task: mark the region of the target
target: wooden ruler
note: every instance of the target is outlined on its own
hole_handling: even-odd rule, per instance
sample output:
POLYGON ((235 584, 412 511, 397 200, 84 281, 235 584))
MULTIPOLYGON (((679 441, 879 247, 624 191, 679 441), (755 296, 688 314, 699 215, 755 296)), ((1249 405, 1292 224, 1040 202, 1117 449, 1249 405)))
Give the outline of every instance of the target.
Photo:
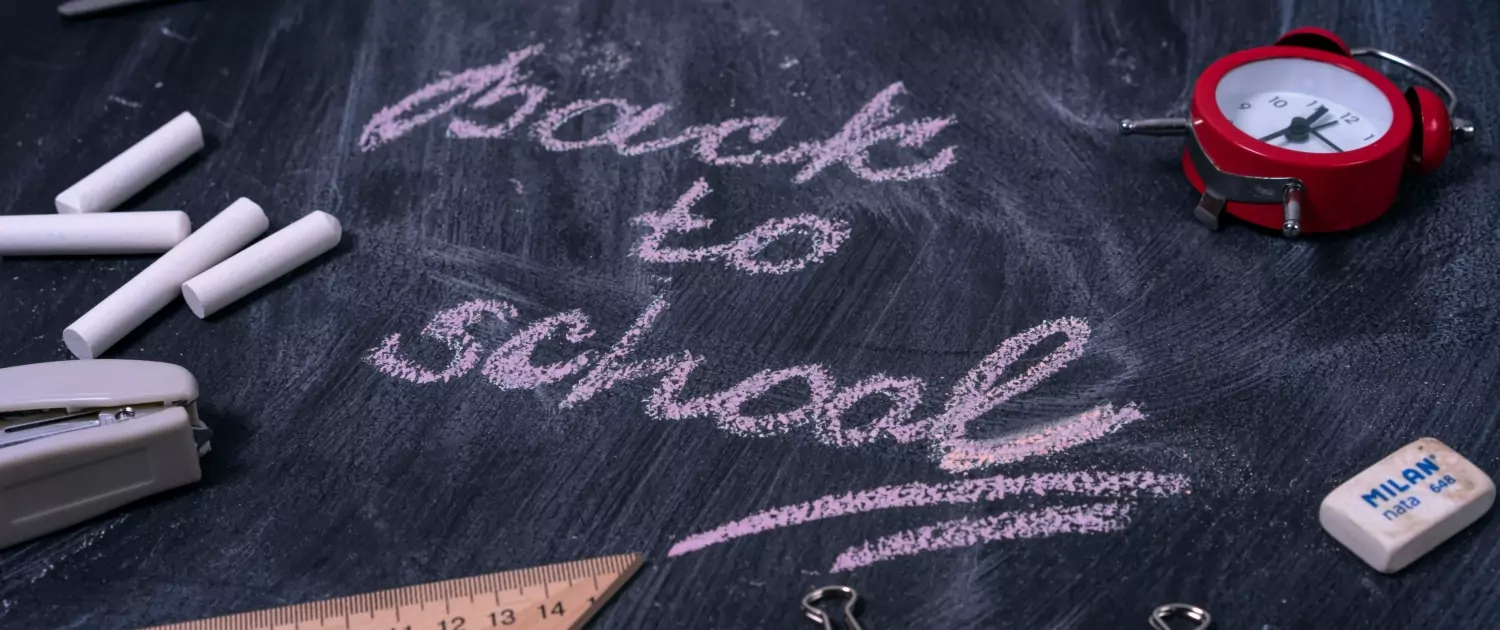
POLYGON ((643 563, 642 554, 623 554, 404 587, 340 598, 156 627, 148 630, 477 630, 495 628, 510 630, 575 630, 582 627, 633 575, 643 563))

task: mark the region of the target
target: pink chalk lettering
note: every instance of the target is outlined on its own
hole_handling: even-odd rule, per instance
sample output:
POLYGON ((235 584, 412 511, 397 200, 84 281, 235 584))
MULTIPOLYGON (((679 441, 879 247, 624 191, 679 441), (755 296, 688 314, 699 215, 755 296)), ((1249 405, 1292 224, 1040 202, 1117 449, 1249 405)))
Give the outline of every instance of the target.
POLYGON ((832 395, 835 384, 834 380, 822 366, 804 365, 776 370, 767 370, 759 372, 713 398, 712 406, 717 413, 719 427, 736 434, 766 436, 784 433, 795 427, 814 420, 832 395), (782 383, 800 378, 808 384, 811 394, 807 402, 793 410, 757 416, 744 414, 742 409, 744 405, 782 383))
MULTIPOLYGON (((1043 323, 1008 339, 955 384, 944 411, 935 417, 909 423, 927 387, 921 379, 875 375, 843 389, 825 366, 810 365, 764 370, 721 392, 684 399, 688 379, 706 359, 688 350, 647 359, 634 358, 645 336, 652 330, 669 303, 658 296, 604 356, 586 350, 568 360, 546 365, 532 364, 537 345, 560 334, 570 343, 582 343, 594 334, 584 313, 574 310, 537 321, 500 345, 484 364, 483 374, 500 389, 531 389, 582 374, 559 407, 572 408, 625 381, 659 378, 646 402, 647 415, 665 421, 712 415, 718 427, 735 435, 762 437, 783 434, 804 424, 818 427, 818 440, 840 447, 859 447, 887 435, 898 443, 932 442, 941 469, 956 473, 1052 454, 1100 439, 1145 417, 1132 403, 1119 408, 1107 403, 1072 417, 990 439, 971 439, 966 435, 967 424, 1037 385, 1080 356, 1090 334, 1086 322, 1071 317, 1043 323), (744 413, 744 406, 784 382, 800 378, 808 384, 808 401, 790 411, 757 415, 744 413), (886 397, 891 405, 884 416, 862 427, 849 427, 845 417, 859 401, 872 396, 886 397), (1065 341, 1017 377, 1000 382, 1007 369, 1043 340, 1061 334, 1065 341)), ((387 375, 417 383, 452 380, 474 369, 484 348, 467 330, 489 313, 504 321, 516 319, 516 310, 505 302, 474 300, 436 314, 422 334, 447 345, 455 354, 443 371, 430 370, 406 358, 397 333, 369 352, 366 360, 387 375)))
POLYGON ((686 383, 691 374, 706 359, 688 352, 685 359, 667 371, 647 401, 647 413, 660 420, 682 420, 698 416, 711 415, 714 411, 716 402, 711 395, 687 400, 679 400, 681 392, 686 388, 686 383))
POLYGON ((751 273, 782 274, 802 269, 819 262, 836 252, 851 232, 846 222, 834 219, 827 219, 808 214, 769 220, 736 240, 723 252, 730 266, 751 273), (799 257, 778 261, 763 261, 755 257, 779 239, 801 233, 812 241, 807 252, 799 257))
POLYGON ((820 262, 837 251, 851 233, 846 222, 821 218, 810 214, 770 220, 728 244, 690 248, 665 247, 664 242, 669 236, 709 228, 714 221, 692 213, 690 209, 712 191, 705 179, 699 178, 667 211, 640 215, 631 221, 645 226, 650 230, 637 244, 632 254, 646 262, 661 263, 701 262, 718 259, 733 268, 752 273, 780 274, 801 269, 820 262), (799 234, 804 235, 811 241, 808 251, 800 256, 778 261, 766 261, 755 258, 777 240, 799 234))
POLYGON ((950 441, 945 444, 947 451, 940 460, 940 468, 952 472, 968 471, 1013 462, 1032 457, 1064 451, 1101 438, 1114 432, 1129 423, 1141 420, 1145 417, 1133 404, 1117 409, 1111 404, 1102 404, 1094 408, 1072 417, 1051 423, 1040 428, 1030 428, 1017 435, 978 441, 962 440, 950 441))
POLYGON ((803 143, 766 158, 767 163, 797 164, 807 162, 792 180, 797 183, 805 183, 830 166, 841 163, 861 178, 870 181, 902 181, 933 177, 950 167, 956 160, 956 147, 941 148, 937 156, 920 163, 887 169, 874 169, 869 166, 869 149, 884 141, 896 140, 899 147, 916 148, 925 144, 943 129, 955 123, 956 119, 951 116, 940 118, 925 118, 912 122, 885 126, 902 111, 894 102, 895 97, 905 93, 904 85, 898 82, 887 86, 849 120, 838 134, 822 142, 803 143))
POLYGON ((727 247, 722 245, 690 249, 665 247, 663 243, 670 235, 708 228, 714 221, 694 214, 689 210, 712 191, 705 178, 699 178, 666 212, 646 213, 632 219, 633 223, 644 225, 650 230, 637 244, 633 252, 635 256, 648 262, 661 263, 702 262, 720 257, 727 247))
POLYGON ((474 300, 437 313, 421 333, 425 337, 439 341, 454 351, 454 355, 446 369, 440 372, 431 371, 405 358, 400 350, 400 334, 392 334, 367 354, 366 361, 384 374, 419 384, 451 380, 467 373, 477 365, 482 348, 480 343, 468 332, 467 328, 480 322, 485 314, 489 314, 504 322, 518 317, 515 309, 505 302, 486 300, 474 300))
POLYGON ((753 117, 748 118, 731 118, 715 125, 700 125, 688 127, 676 137, 650 141, 623 148, 620 153, 627 156, 636 156, 669 148, 695 140, 694 155, 703 162, 718 166, 740 166, 751 165, 762 159, 764 155, 760 150, 745 154, 721 155, 722 145, 731 134, 742 129, 749 129, 747 136, 752 143, 759 143, 768 139, 785 121, 781 117, 753 117))
POLYGON ((460 138, 472 138, 495 139, 507 137, 538 109, 541 103, 551 93, 546 88, 530 85, 515 85, 515 79, 508 75, 498 86, 469 105, 473 108, 489 107, 509 97, 522 97, 523 101, 506 121, 488 127, 464 118, 455 116, 447 128, 453 136, 460 138))
POLYGON ((586 401, 622 382, 642 379, 663 374, 673 374, 682 364, 694 362, 695 356, 686 351, 664 357, 628 362, 627 357, 631 356, 642 339, 654 326, 660 315, 668 306, 664 298, 659 297, 651 303, 634 324, 608 352, 596 362, 594 368, 575 384, 569 395, 561 404, 561 408, 569 408, 586 401))
POLYGON ((1076 318, 1064 318, 1043 323, 1008 339, 954 385, 944 412, 935 420, 934 432, 944 438, 946 447, 962 447, 983 448, 983 444, 965 440, 967 424, 1014 397, 1029 390, 1082 355, 1091 331, 1086 323, 1076 318), (996 383, 1006 370, 1032 348, 1044 340, 1058 334, 1065 335, 1066 341, 1018 377, 1003 383, 996 383))
POLYGON ((560 381, 582 370, 592 358, 594 351, 586 351, 567 361, 546 365, 533 365, 532 358, 539 344, 559 332, 563 332, 566 341, 577 344, 591 338, 595 333, 589 326, 588 318, 582 311, 574 310, 542 319, 528 326, 501 345, 485 362, 482 372, 491 382, 502 390, 529 389, 560 381))
POLYGON ((826 496, 810 501, 769 509, 682 539, 669 548, 668 557, 674 557, 743 537, 826 519, 885 510, 947 504, 960 505, 999 501, 1016 496, 1034 497, 1073 496, 1125 498, 1173 496, 1190 491, 1190 482, 1185 476, 1144 471, 1132 471, 1113 473, 1080 471, 1015 476, 999 476, 937 484, 917 482, 879 487, 861 491, 826 496))
POLYGON ((835 561, 829 572, 843 572, 902 557, 942 550, 972 546, 988 542, 1021 539, 1043 538, 1064 534, 1094 534, 1121 531, 1129 524, 1129 516, 1133 508, 1130 504, 1097 503, 1070 507, 1050 507, 1032 511, 1008 512, 978 519, 956 519, 893 534, 846 550, 835 561))
POLYGON ((491 86, 513 78, 520 63, 542 51, 544 47, 538 44, 511 53, 504 62, 472 69, 434 82, 374 115, 362 132, 359 141, 362 151, 369 151, 406 134, 418 127, 448 113, 459 105, 479 94, 491 86), (441 102, 422 111, 417 110, 433 101, 441 102))
POLYGON ((923 437, 925 427, 906 424, 922 400, 924 384, 920 378, 896 378, 878 374, 850 386, 840 389, 829 401, 822 413, 827 428, 821 435, 826 443, 843 447, 858 446, 876 441, 883 432, 901 443, 909 442, 923 437), (889 399, 891 405, 885 415, 863 427, 856 428, 845 426, 844 416, 859 401, 875 395, 883 396, 889 399))
POLYGON ((622 151, 629 139, 657 122, 671 108, 664 104, 656 104, 644 110, 622 99, 614 98, 581 100, 550 111, 533 127, 533 135, 542 146, 551 151, 568 151, 597 146, 612 146, 622 151), (606 131, 593 137, 579 140, 561 140, 556 137, 556 133, 563 124, 591 110, 610 106, 616 111, 616 120, 606 131))
MULTIPOLYGON (((841 164, 862 180, 881 182, 904 181, 938 176, 956 162, 956 146, 938 148, 936 156, 920 162, 882 168, 871 164, 870 149, 885 141, 910 150, 923 147, 956 121, 952 115, 895 122, 902 109, 894 100, 906 92, 903 83, 890 84, 854 114, 839 132, 826 140, 802 142, 772 153, 754 150, 730 153, 724 146, 731 136, 744 130, 744 137, 752 146, 769 140, 785 121, 783 117, 761 116, 730 118, 717 123, 693 125, 674 135, 630 145, 630 139, 658 123, 672 108, 663 102, 644 108, 614 97, 580 100, 549 111, 533 126, 530 136, 550 151, 567 151, 607 145, 623 156, 635 156, 692 143, 694 158, 714 166, 802 165, 792 181, 803 184, 832 166, 841 164), (563 124, 594 109, 612 108, 616 119, 606 130, 586 138, 567 140, 556 137, 563 124)), ((476 68, 437 80, 376 113, 362 131, 358 144, 364 152, 373 150, 467 103, 474 110, 493 107, 507 99, 522 98, 514 112, 502 123, 487 126, 455 113, 447 128, 453 137, 497 139, 510 137, 539 109, 552 91, 545 86, 529 83, 530 76, 522 71, 523 63, 542 54, 543 46, 538 44, 510 53, 504 62, 476 68)))

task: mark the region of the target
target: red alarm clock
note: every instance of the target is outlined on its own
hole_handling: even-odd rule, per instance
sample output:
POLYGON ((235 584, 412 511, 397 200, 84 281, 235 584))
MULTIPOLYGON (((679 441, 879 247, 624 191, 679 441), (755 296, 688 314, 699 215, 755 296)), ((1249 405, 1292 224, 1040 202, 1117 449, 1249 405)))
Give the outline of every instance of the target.
POLYGON ((1215 230, 1224 212, 1259 227, 1281 228, 1285 235, 1346 230, 1368 223, 1386 212, 1395 202, 1400 176, 1409 169, 1423 174, 1439 167, 1453 142, 1470 140, 1475 132, 1471 123, 1449 118, 1457 99, 1452 89, 1428 71, 1400 57, 1374 49, 1353 49, 1327 30, 1301 27, 1284 35, 1273 45, 1239 51, 1218 59, 1201 74, 1193 87, 1188 118, 1121 121, 1121 134, 1186 135, 1182 161, 1187 180, 1203 195, 1193 215, 1215 230), (1410 87, 1403 93, 1389 78, 1354 58, 1365 55, 1379 57, 1424 77, 1445 94, 1447 103, 1426 87, 1410 87))

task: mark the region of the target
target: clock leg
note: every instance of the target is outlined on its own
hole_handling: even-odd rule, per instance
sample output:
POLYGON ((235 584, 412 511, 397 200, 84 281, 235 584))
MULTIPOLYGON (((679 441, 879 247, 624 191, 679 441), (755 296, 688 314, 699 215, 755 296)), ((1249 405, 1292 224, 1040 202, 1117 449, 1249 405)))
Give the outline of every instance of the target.
POLYGON ((1288 238, 1297 238, 1301 231, 1301 217, 1305 190, 1300 184, 1288 184, 1283 191, 1283 235, 1288 238))
POLYGON ((1221 225, 1220 218, 1225 208, 1226 200, 1216 195, 1211 191, 1206 191, 1193 211, 1194 218, 1205 225, 1210 229, 1216 231, 1220 229, 1221 225))

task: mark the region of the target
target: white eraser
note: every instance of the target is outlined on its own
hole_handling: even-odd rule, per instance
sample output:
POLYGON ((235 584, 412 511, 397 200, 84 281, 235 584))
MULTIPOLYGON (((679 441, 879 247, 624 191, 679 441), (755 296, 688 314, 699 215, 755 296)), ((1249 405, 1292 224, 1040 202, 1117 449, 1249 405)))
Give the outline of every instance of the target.
POLYGON ((335 247, 341 240, 342 228, 337 218, 320 211, 316 211, 276 232, 223 262, 183 283, 180 288, 191 310, 200 318, 204 318, 335 247))
POLYGON ((111 214, 74 214, 14 215, 0 216, 0 256, 102 255, 162 253, 169 250, 187 237, 192 229, 187 214, 180 211, 154 211, 111 214))
POLYGON ((1383 573, 1393 573, 1407 566, 1481 517, 1494 503, 1496 488, 1490 477, 1448 446, 1433 438, 1422 438, 1402 448, 1338 487, 1323 500, 1319 512, 1320 524, 1338 541, 1375 569, 1383 573))
POLYGON ((178 296, 183 282, 231 256, 266 230, 270 223, 261 208, 250 200, 240 198, 68 327, 63 334, 65 346, 80 359, 94 359, 178 296))
POLYGON ((202 148, 204 144, 201 128, 197 120, 189 113, 184 112, 58 195, 55 200, 57 212, 67 214, 107 212, 114 209, 202 148))

